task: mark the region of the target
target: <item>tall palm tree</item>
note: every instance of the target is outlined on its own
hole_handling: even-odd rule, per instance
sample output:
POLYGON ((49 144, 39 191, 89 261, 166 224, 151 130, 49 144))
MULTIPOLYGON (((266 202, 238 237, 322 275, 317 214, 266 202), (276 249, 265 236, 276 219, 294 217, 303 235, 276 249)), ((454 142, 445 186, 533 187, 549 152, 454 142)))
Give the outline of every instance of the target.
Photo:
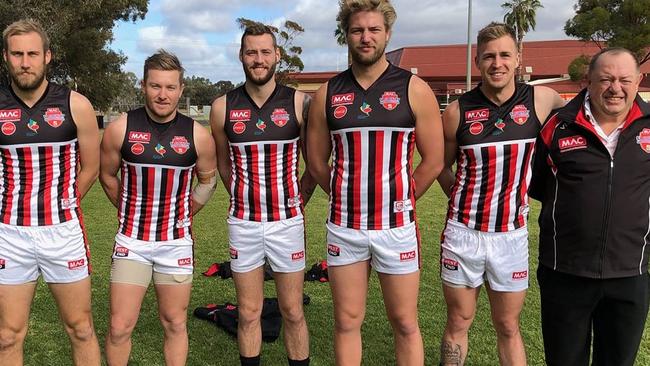
POLYGON ((504 2, 501 6, 507 12, 504 16, 504 22, 515 30, 517 45, 520 56, 520 61, 517 74, 520 81, 523 77, 522 69, 523 61, 523 39, 526 33, 531 30, 535 30, 536 24, 536 12, 538 8, 542 8, 543 6, 539 0, 513 0, 504 2))
MULTIPOLYGON (((346 32, 341 28, 340 24, 340 22, 334 32, 334 34, 337 44, 341 45, 342 46, 347 46, 346 32)), ((348 49, 348 66, 352 63, 351 56, 351 55, 348 49)))

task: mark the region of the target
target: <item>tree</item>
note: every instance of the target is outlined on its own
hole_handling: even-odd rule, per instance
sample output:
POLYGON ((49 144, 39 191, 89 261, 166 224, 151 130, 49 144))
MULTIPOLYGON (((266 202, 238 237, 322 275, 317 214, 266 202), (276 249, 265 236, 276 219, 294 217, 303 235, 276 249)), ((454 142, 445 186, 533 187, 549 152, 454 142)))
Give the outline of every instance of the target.
MULTIPOLYGON (((341 45, 342 46, 347 46, 347 36, 345 30, 342 29, 340 24, 340 22, 334 32, 334 35, 336 39, 337 44, 341 45)), ((352 62, 351 55, 348 48, 347 58, 348 60, 348 64, 349 66, 352 62)))
POLYGON ((580 55, 571 62, 568 67, 568 73, 571 81, 583 81, 587 73, 588 67, 590 61, 590 57, 585 55, 580 55))
POLYGON ((539 0, 511 0, 502 4, 501 7, 507 11, 504 17, 504 22, 515 30, 518 51, 520 55, 520 62, 517 70, 517 74, 520 80, 523 78, 522 68, 523 62, 523 39, 526 33, 536 28, 536 13, 537 9, 543 7, 539 0))
MULTIPOLYGON (((294 44, 295 38, 304 32, 304 28, 296 22, 287 19, 280 28, 266 24, 275 34, 281 57, 276 70, 276 81, 281 84, 292 84, 293 82, 289 76, 289 73, 303 71, 304 65, 300 57, 302 53, 302 48, 294 44)), ((251 25, 263 23, 244 18, 237 18, 237 22, 242 30, 251 25)))
POLYGON ((594 42, 600 48, 605 46, 614 47, 624 47, 636 54, 641 65, 650 59, 650 25, 648 21, 650 17, 650 0, 579 0, 575 6, 576 15, 567 22, 564 28, 566 34, 584 41, 594 42))
MULTIPOLYGON (((119 94, 125 78, 121 68, 127 57, 106 47, 113 39, 113 28, 116 21, 134 21, 145 18, 148 4, 148 0, 128 0, 112 1, 90 0, 77 1, 67 0, 5 0, 0 3, 0 27, 3 29, 12 22, 24 18, 33 18, 39 20, 50 37, 53 57, 48 73, 49 80, 68 85, 88 97, 97 110, 107 109, 119 94)), ((6 67, 3 63, 0 69, 3 78, 2 83, 8 85, 6 67)))
POLYGON ((113 101, 111 108, 119 112, 125 112, 135 108, 144 104, 144 98, 140 86, 140 82, 137 77, 133 72, 127 72, 121 74, 119 78, 120 85, 118 91, 119 91, 113 101))

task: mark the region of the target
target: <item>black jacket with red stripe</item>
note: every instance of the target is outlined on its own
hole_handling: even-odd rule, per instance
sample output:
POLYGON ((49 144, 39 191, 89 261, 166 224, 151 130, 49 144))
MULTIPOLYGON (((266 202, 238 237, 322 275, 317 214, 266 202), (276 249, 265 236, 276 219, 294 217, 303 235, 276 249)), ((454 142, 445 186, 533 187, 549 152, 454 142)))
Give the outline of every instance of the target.
POLYGON ((539 263, 560 272, 584 277, 600 279, 630 277, 647 272, 650 249, 650 107, 638 95, 623 125, 613 159, 587 117, 583 108, 586 90, 584 90, 564 107, 553 113, 543 128, 537 140, 532 179, 529 195, 543 203, 539 219, 540 230, 539 253, 539 263))

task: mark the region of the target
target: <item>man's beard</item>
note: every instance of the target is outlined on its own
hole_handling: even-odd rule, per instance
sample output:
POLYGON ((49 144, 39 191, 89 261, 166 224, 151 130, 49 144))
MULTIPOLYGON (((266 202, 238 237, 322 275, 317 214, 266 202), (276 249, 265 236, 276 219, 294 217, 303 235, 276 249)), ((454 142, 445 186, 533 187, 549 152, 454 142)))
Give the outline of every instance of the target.
POLYGON ((350 49, 350 54, 353 61, 357 64, 365 66, 371 66, 375 64, 383 55, 385 51, 386 45, 384 44, 382 48, 377 48, 375 52, 369 58, 365 58, 358 52, 354 49, 350 49))
POLYGON ((254 84, 260 86, 264 85, 270 81, 275 75, 275 71, 277 63, 273 63, 269 68, 267 72, 261 79, 257 79, 249 68, 245 66, 243 67, 247 81, 249 81, 254 84))
POLYGON ((22 73, 22 69, 18 74, 12 71, 9 72, 11 80, 13 85, 15 85, 18 89, 26 91, 31 91, 36 89, 42 84, 45 79, 45 66, 40 73, 36 73, 33 78, 19 78, 19 73, 22 73))

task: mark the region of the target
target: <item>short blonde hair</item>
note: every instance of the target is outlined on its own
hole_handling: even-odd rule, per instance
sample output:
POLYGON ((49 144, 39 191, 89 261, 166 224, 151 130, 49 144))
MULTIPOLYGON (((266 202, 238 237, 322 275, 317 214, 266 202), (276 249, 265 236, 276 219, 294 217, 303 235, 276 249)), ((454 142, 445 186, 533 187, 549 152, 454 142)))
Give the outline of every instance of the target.
POLYGON ((26 19, 22 19, 14 22, 7 26, 3 32, 3 47, 6 51, 8 47, 8 39, 13 36, 26 34, 32 32, 36 33, 41 37, 43 45, 43 51, 46 51, 50 49, 50 41, 48 35, 38 21, 30 18, 26 19))
POLYGON ((340 0, 339 4, 340 9, 336 19, 339 23, 341 29, 347 34, 349 26, 349 20, 352 14, 362 11, 376 11, 381 13, 384 18, 384 24, 388 32, 391 29, 397 17, 395 10, 389 0, 340 0))
POLYGON ((513 28, 504 23, 492 22, 486 26, 479 31, 477 37, 477 49, 482 45, 505 36, 509 36, 513 40, 515 44, 517 44, 517 40, 515 32, 513 28))
POLYGON ((183 84, 184 69, 182 66, 180 61, 176 55, 167 51, 163 49, 159 49, 157 52, 150 56, 145 60, 144 67, 144 73, 143 78, 146 82, 148 75, 148 71, 151 70, 174 71, 179 71, 180 84, 183 84))

